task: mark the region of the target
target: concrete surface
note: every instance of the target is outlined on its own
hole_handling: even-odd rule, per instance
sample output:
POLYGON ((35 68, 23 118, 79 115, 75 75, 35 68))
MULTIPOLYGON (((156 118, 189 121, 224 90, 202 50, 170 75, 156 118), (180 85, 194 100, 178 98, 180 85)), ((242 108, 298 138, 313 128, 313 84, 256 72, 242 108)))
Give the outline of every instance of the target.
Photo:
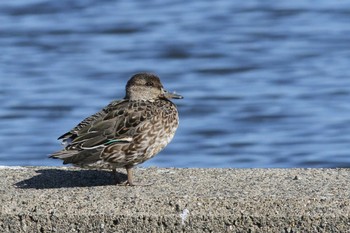
MULTIPOLYGON (((124 187, 114 185, 116 179, 109 172, 62 167, 0 167, 0 178, 1 182, 0 193, 0 232, 350 232, 350 184, 350 169, 189 169, 139 168, 135 170, 135 181, 146 183, 153 182, 151 186, 124 187)), ((119 179, 126 179, 124 170, 120 170, 119 179)))

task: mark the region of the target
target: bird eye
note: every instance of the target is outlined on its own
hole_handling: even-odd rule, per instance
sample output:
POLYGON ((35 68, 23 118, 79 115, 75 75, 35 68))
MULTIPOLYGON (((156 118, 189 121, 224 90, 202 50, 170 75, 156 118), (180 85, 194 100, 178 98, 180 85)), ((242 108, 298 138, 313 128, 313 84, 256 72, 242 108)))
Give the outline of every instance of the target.
POLYGON ((153 82, 148 82, 147 81, 146 86, 153 86, 154 85, 153 82))

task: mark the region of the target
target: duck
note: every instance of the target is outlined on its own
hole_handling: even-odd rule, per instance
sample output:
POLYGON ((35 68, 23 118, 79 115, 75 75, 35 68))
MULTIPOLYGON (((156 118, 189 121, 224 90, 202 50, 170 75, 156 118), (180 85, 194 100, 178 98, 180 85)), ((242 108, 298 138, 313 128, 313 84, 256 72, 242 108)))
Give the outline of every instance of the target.
POLYGON ((82 168, 105 169, 110 169, 115 174, 117 168, 125 168, 127 173, 127 180, 121 184, 131 186, 137 185, 133 180, 133 168, 138 165, 152 158, 167 146, 174 136, 179 124, 179 116, 177 107, 170 99, 182 99, 182 96, 174 92, 169 92, 165 90, 159 78, 156 74, 143 72, 133 75, 126 84, 124 99, 118 100, 114 100, 101 110, 83 120, 71 130, 65 133, 58 138, 64 146, 63 149, 50 155, 50 158, 63 160, 63 164, 71 164, 82 168))

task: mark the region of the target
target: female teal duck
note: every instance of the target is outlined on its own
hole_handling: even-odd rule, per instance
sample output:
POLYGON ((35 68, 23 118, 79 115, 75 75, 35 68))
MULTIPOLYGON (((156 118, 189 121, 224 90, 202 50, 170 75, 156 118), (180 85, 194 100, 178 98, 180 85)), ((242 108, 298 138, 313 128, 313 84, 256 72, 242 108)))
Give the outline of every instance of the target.
POLYGON ((126 168, 127 172, 127 178, 126 185, 133 185, 132 174, 132 168, 136 165, 142 163, 151 158, 161 151, 173 138, 179 123, 178 112, 175 105, 169 99, 179 99, 184 98, 177 94, 167 92, 156 75, 148 73, 138 73, 129 80, 126 86, 126 97, 122 100, 117 100, 113 101, 107 106, 100 111, 86 118, 73 129, 59 137, 65 146, 64 149, 55 153, 50 156, 51 158, 62 159, 64 164, 73 164, 80 167, 91 168, 111 169, 115 172, 115 168, 126 168))

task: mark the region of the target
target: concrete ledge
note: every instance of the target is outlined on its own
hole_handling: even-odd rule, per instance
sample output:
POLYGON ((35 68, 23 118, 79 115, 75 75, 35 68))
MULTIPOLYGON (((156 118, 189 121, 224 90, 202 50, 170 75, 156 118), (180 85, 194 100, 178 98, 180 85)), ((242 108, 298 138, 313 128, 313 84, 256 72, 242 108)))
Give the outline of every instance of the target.
MULTIPOLYGON (((115 186, 113 177, 110 172, 59 167, 0 167, 0 186, 0 232, 348 232, 350 228, 350 169, 173 169, 155 168, 135 169, 135 180, 143 183, 154 182, 153 186, 139 186, 133 187, 115 186)), ((125 179, 124 170, 120 170, 120 178, 125 179)))

